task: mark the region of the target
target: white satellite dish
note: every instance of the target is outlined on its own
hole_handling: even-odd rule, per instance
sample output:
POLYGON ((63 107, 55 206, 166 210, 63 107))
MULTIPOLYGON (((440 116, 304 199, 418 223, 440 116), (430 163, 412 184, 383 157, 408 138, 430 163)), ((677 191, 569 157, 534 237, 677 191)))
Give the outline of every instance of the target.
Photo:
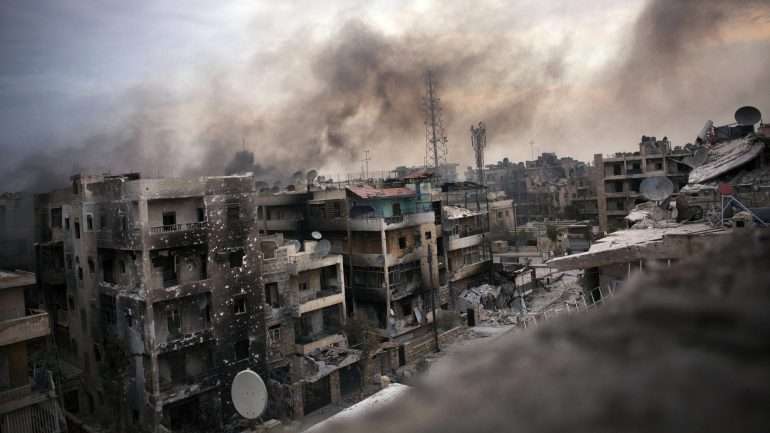
POLYGON ((263 413, 266 407, 268 396, 267 389, 264 382, 259 375, 250 369, 246 369, 238 373, 233 380, 231 388, 231 397, 235 408, 238 413, 245 418, 250 419, 256 419, 263 413))
POLYGON ((662 201, 671 195, 674 190, 674 186, 670 179, 664 176, 656 176, 654 177, 650 177, 643 180, 640 186, 640 193, 646 198, 653 201, 662 201))
POLYGON ((700 147, 691 155, 686 156, 681 162, 693 168, 697 167, 705 163, 708 157, 708 150, 702 147, 700 147))
POLYGON ((316 240, 318 240, 322 239, 322 235, 321 233, 317 231, 313 231, 311 234, 311 237, 316 240))

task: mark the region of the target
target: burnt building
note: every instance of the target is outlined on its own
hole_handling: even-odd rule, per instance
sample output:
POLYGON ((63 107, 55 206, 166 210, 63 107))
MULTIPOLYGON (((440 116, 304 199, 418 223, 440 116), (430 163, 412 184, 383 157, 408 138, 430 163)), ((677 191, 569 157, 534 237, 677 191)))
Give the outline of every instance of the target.
POLYGON ((37 197, 41 238, 38 244, 39 274, 49 311, 55 311, 54 335, 62 357, 83 373, 76 388, 64 394, 64 404, 75 417, 87 421, 109 412, 114 422, 147 426, 153 431, 208 430, 224 425, 234 413, 230 400, 229 385, 236 372, 248 368, 266 374, 266 334, 263 292, 260 269, 262 258, 256 225, 255 185, 252 177, 216 177, 185 179, 141 179, 138 175, 96 176, 75 175, 69 188, 37 197), (125 401, 115 401, 115 378, 120 378, 117 395, 125 393, 125 401))
POLYGON ((50 336, 50 318, 48 314, 34 305, 29 294, 37 289, 34 273, 19 271, 0 271, 0 431, 20 433, 57 433, 66 431, 66 425, 49 367, 44 361, 44 355, 48 350, 48 340, 50 336))

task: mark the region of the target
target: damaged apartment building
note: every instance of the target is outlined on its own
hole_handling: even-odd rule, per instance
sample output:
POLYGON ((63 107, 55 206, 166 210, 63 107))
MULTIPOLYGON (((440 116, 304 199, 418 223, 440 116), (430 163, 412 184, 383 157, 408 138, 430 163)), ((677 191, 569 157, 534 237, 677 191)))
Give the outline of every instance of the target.
POLYGON ((137 174, 113 176, 75 175, 69 188, 38 196, 36 214, 41 227, 38 248, 40 282, 49 311, 55 312, 55 340, 63 366, 71 364, 82 376, 63 393, 63 403, 70 416, 86 423, 105 415, 128 425, 149 426, 151 431, 175 431, 188 428, 207 430, 219 428, 234 414, 228 388, 235 374, 248 367, 264 375, 266 367, 266 339, 260 266, 261 254, 255 226, 255 187, 252 177, 218 177, 183 179, 143 179, 137 174), (116 377, 125 380, 126 402, 116 402, 111 381, 116 377))
POLYGON ((394 187, 352 186, 336 190, 315 191, 308 205, 309 226, 319 231, 330 244, 331 251, 345 256, 345 276, 349 289, 347 298, 352 312, 367 318, 372 326, 372 331, 385 340, 402 341, 424 331, 432 319, 432 297, 439 297, 437 303, 448 302, 440 293, 433 293, 439 286, 439 258, 443 253, 438 242, 437 219, 431 200, 431 187, 429 182, 417 182, 408 187, 394 187))
POLYGON ((49 353, 50 325, 50 316, 35 303, 31 295, 37 288, 35 275, 31 272, 19 271, 0 271, 0 432, 27 433, 58 433, 66 431, 66 422, 59 404, 59 391, 55 386, 52 378, 50 366, 45 361, 45 355, 49 353))
POLYGON ((767 135, 768 128, 761 124, 755 133, 753 125, 743 125, 712 128, 709 121, 698 146, 686 146, 680 151, 668 153, 653 153, 643 152, 623 161, 623 167, 627 167, 629 161, 636 161, 642 168, 650 157, 658 159, 658 169, 649 171, 670 174, 667 165, 685 166, 689 173, 685 175, 683 185, 675 172, 675 192, 661 202, 647 201, 638 205, 624 218, 631 227, 616 231, 597 241, 586 252, 555 258, 548 262, 549 266, 560 270, 577 269, 583 270, 583 288, 594 302, 619 288, 633 273, 650 268, 665 267, 695 254, 731 232, 752 227, 767 228, 770 224, 770 140, 767 135))

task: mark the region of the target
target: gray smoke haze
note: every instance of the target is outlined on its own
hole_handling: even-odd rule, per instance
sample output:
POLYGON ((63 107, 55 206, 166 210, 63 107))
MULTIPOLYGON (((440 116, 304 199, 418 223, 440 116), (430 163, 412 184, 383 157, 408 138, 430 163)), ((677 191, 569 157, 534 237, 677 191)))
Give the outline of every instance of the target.
POLYGON ((538 49, 537 42, 509 35, 502 30, 527 26, 526 17, 494 19, 494 10, 483 13, 447 8, 442 19, 453 24, 440 33, 413 26, 401 33, 386 33, 364 20, 346 19, 325 40, 314 39, 301 30, 273 51, 256 50, 245 66, 213 65, 198 72, 193 85, 180 89, 155 78, 117 97, 119 111, 97 131, 56 138, 66 143, 16 160, 0 179, 14 189, 43 190, 60 186, 75 170, 141 171, 144 176, 216 175, 249 170, 266 180, 289 177, 292 172, 314 168, 335 178, 341 167, 355 172, 363 150, 369 148, 382 167, 421 162, 424 152, 424 128, 421 107, 425 71, 432 68, 438 80, 450 144, 450 161, 471 161, 467 126, 484 119, 490 133, 491 154, 522 157, 522 146, 533 137, 542 149, 585 158, 592 153, 632 148, 641 133, 669 135, 683 131, 694 133, 707 118, 750 103, 770 110, 770 91, 757 92, 770 81, 770 60, 752 54, 769 44, 761 36, 770 19, 768 2, 650 1, 628 34, 629 47, 582 86, 570 81, 565 72, 572 45, 567 39, 554 48, 538 49), (719 31, 739 25, 761 35, 714 61, 711 46, 727 37, 719 31), (280 76, 281 89, 265 88, 265 75, 280 76), (485 32, 469 31, 486 19, 491 27, 485 32))

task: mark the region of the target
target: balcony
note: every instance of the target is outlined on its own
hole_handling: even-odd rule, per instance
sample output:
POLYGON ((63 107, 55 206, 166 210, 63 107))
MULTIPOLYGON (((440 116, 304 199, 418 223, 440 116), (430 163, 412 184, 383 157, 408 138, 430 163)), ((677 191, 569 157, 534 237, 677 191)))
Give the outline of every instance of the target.
POLYGON ((30 384, 20 387, 0 392, 0 427, 7 431, 25 431, 42 431, 54 433, 65 431, 64 418, 53 394, 32 391, 30 384))
POLYGON ((335 345, 344 344, 346 341, 345 337, 341 334, 334 331, 330 331, 324 335, 303 337, 298 337, 295 346, 295 352, 300 355, 306 355, 316 350, 335 345))
POLYGON ((300 294, 299 298, 300 302, 297 317, 308 312, 319 310, 331 306, 344 303, 344 296, 340 288, 327 288, 306 295, 300 294))
POLYGON ((104 229, 96 232, 97 244, 98 248, 117 249, 141 249, 142 232, 137 226, 126 230, 113 231, 104 229))
POLYGON ((259 229, 270 231, 294 231, 298 230, 301 219, 272 219, 268 220, 261 220, 256 223, 259 229))
POLYGON ((455 282, 478 274, 484 271, 486 266, 490 261, 489 259, 483 259, 478 262, 470 264, 465 265, 456 271, 453 272, 450 281, 455 282))
POLYGON ((24 341, 46 336, 50 334, 50 322, 48 313, 38 310, 30 310, 28 315, 0 322, 0 346, 9 345, 24 341))
POLYGON ((177 380, 173 380, 169 378, 160 377, 159 384, 160 394, 157 399, 165 404, 172 403, 192 396, 204 393, 216 388, 220 385, 220 375, 214 374, 207 372, 202 374, 193 376, 189 375, 177 380))
POLYGON ((310 223, 317 227, 323 231, 345 231, 350 226, 351 231, 367 231, 394 230, 424 224, 433 223, 435 219, 434 213, 432 212, 420 212, 391 217, 377 217, 379 216, 353 218, 349 219, 341 217, 327 219, 316 217, 311 217, 310 223))
POLYGON ((483 239, 483 234, 474 234, 469 236, 461 237, 458 235, 450 235, 448 245, 448 251, 454 251, 459 249, 466 248, 478 245, 482 243, 483 239))
POLYGON ((149 228, 150 240, 150 249, 157 249, 204 244, 207 239, 207 230, 208 224, 205 220, 201 222, 196 222, 177 224, 158 226, 149 228))
POLYGON ((210 324, 208 327, 193 332, 173 334, 168 335, 165 341, 156 342, 156 348, 159 353, 163 353, 176 351, 203 344, 209 343, 215 340, 213 332, 213 329, 210 324))

